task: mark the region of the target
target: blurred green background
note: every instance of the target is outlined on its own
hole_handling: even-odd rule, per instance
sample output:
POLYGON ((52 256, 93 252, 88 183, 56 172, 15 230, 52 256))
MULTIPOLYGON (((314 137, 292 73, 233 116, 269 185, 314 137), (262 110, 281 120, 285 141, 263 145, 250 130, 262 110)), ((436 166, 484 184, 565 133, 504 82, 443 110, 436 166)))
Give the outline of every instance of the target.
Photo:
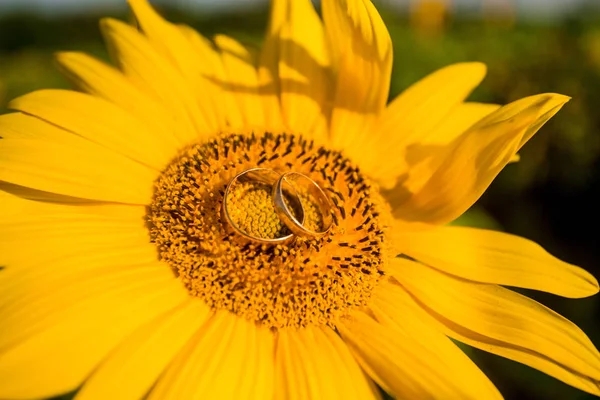
MULTIPOLYGON (((457 223, 500 229, 536 240, 557 257, 582 266, 600 277, 600 242, 597 227, 600 198, 600 14, 584 5, 573 12, 550 19, 523 18, 508 0, 493 12, 482 6, 464 13, 454 12, 445 2, 430 0, 397 10, 391 0, 378 6, 394 41, 395 59, 391 93, 392 97, 418 79, 440 67, 459 61, 483 61, 490 67, 487 78, 472 96, 473 100, 503 103, 540 92, 558 92, 574 98, 522 149, 520 162, 508 166, 474 208, 457 223)), ((128 19, 128 15, 121 9, 100 13, 54 13, 47 15, 25 12, 3 12, 0 16, 0 113, 6 112, 7 100, 38 88, 61 88, 69 86, 53 66, 53 52, 60 50, 80 50, 107 59, 97 25, 98 18, 105 16, 128 19)), ((527 367, 474 350, 465 349, 499 387, 507 399, 586 399, 591 397, 527 367)), ((267 5, 259 2, 251 7, 205 12, 197 7, 160 8, 173 21, 188 23, 209 37, 217 33, 227 33, 250 45, 259 47, 267 18, 267 5)), ((597 298, 570 300, 532 292, 527 293, 576 322, 600 347, 600 329, 597 298)))

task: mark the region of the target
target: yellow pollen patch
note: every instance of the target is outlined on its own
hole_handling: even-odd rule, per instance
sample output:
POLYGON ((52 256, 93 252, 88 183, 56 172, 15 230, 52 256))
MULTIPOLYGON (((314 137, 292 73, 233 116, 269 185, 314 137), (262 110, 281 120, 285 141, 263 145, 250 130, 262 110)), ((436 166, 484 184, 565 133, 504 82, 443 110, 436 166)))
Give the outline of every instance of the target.
POLYGON ((235 224, 244 232, 250 235, 266 239, 273 239, 285 236, 291 233, 288 228, 284 225, 276 214, 271 195, 271 187, 266 184, 260 183, 242 183, 233 188, 228 199, 230 217, 235 224))
MULTIPOLYGON (((169 265, 191 294, 200 298, 215 310, 224 309, 272 328, 331 325, 354 309, 365 306, 382 275, 387 254, 386 234, 391 214, 377 187, 360 173, 358 168, 338 152, 315 146, 313 142, 294 135, 266 133, 262 135, 223 135, 207 143, 190 146, 165 169, 155 184, 155 195, 147 215, 152 240, 156 245, 161 259, 169 265), (256 167, 273 169, 280 174, 293 171, 306 175, 323 189, 333 206, 333 226, 323 238, 295 240, 274 246, 239 241, 239 234, 230 231, 221 219, 221 208, 226 185, 240 172, 256 167)), ((269 186, 259 183, 243 183, 230 190, 229 209, 232 220, 247 233, 265 238, 280 237, 289 232, 275 214, 269 186)), ((306 228, 320 231, 323 219, 314 200, 302 187, 294 186, 304 207, 306 228)))

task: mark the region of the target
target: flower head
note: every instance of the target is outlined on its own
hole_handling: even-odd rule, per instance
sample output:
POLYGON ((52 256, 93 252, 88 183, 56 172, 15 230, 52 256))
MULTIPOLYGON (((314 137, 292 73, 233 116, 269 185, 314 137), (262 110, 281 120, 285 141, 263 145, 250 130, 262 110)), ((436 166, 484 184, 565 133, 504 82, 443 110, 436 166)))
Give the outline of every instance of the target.
POLYGON ((385 26, 370 0, 322 0, 322 22, 309 0, 274 0, 264 45, 258 53, 223 35, 209 41, 190 28, 165 22, 144 0, 130 0, 138 27, 108 19, 100 24, 116 67, 79 53, 59 53, 58 62, 80 91, 42 90, 11 101, 14 112, 0 117, 0 263, 6 267, 0 274, 0 397, 27 399, 53 396, 80 388, 77 399, 303 398, 378 398, 378 387, 399 398, 502 398, 495 387, 451 339, 527 364, 580 389, 600 395, 600 355, 589 339, 572 323, 538 303, 502 286, 536 289, 575 299, 597 293, 597 281, 582 269, 556 259, 531 241, 504 233, 446 225, 466 211, 537 130, 569 100, 558 94, 540 94, 503 106, 464 101, 484 77, 485 67, 478 63, 457 63, 429 75, 387 104, 393 49, 385 26), (281 198, 305 229, 324 233, 276 243, 268 241, 296 233, 279 214, 271 180, 235 182, 239 174, 258 168, 280 175, 293 171, 322 192, 327 206, 305 187, 291 185, 281 198))

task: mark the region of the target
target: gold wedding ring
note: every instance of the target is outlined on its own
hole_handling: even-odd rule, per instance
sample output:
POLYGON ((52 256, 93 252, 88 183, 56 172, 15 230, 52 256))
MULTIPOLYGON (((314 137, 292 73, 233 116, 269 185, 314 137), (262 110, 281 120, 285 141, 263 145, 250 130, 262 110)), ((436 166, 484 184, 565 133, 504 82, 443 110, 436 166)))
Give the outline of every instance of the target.
MULTIPOLYGON (((323 191, 317 183, 305 175, 297 172, 289 172, 280 176, 273 186, 273 198, 275 209, 279 217, 290 230, 298 236, 307 238, 324 236, 332 226, 333 221, 331 204, 323 191), (317 230, 312 230, 307 227, 302 220, 298 220, 294 215, 284 200, 290 196, 283 195, 290 192, 294 193, 294 197, 300 199, 301 195, 297 188, 301 188, 306 189, 306 193, 318 208, 321 219, 321 227, 317 230)), ((305 214, 307 208, 303 206, 305 214)))
POLYGON ((253 168, 242 172, 234 177, 228 184, 223 197, 222 208, 222 217, 231 230, 247 240, 264 244, 277 244, 293 240, 294 236, 306 238, 318 238, 324 236, 332 226, 333 221, 331 204, 323 191, 318 184, 305 175, 297 172, 291 172, 280 174, 269 168, 253 168), (268 238, 260 237, 245 231, 235 221, 231 214, 229 197, 236 186, 247 182, 264 184, 271 188, 271 193, 276 215, 291 232, 287 235, 275 238, 268 238), (307 206, 317 207, 317 215, 321 221, 313 221, 317 229, 309 229, 306 224, 307 212, 307 206), (302 199, 303 197, 310 203, 304 204, 302 199))
MULTIPOLYGON (((293 239, 293 233, 283 236, 275 238, 265 238, 253 235, 243 230, 233 219, 229 210, 229 197, 233 189, 236 185, 248 182, 261 183, 271 186, 277 181, 280 175, 272 169, 264 168, 253 168, 244 171, 233 178, 227 186, 223 196, 222 209, 222 217, 233 231, 249 241, 267 244, 279 244, 293 239)), ((298 200, 297 207, 300 221, 304 222, 304 210, 301 203, 298 200)))

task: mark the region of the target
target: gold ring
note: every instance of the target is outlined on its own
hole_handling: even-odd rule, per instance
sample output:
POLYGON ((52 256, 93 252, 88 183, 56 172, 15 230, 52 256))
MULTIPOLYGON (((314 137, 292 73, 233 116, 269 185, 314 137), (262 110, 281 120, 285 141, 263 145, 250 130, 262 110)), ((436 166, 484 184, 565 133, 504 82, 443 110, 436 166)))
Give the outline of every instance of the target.
MULTIPOLYGON (((279 217, 290 230, 295 234, 301 237, 322 237, 328 232, 332 225, 333 221, 331 204, 320 186, 311 179, 305 175, 297 172, 289 172, 280 176, 273 186, 273 198, 275 209, 279 217), (292 183, 296 183, 301 180, 308 184, 308 193, 312 198, 318 207, 322 221, 322 227, 319 231, 309 229, 304 225, 304 221, 299 221, 293 214, 284 200, 284 186, 291 188, 295 195, 295 198, 300 199, 300 195, 292 183)), ((304 205, 301 204, 304 212, 305 215, 304 205)))
MULTIPOLYGON (((279 174, 272 169, 264 168, 253 168, 244 171, 234 177, 228 184, 223 195, 222 208, 222 217, 233 231, 249 241, 267 244, 279 244, 293 239, 293 233, 284 236, 271 239, 255 236, 246 232, 238 226, 232 218, 228 206, 228 198, 233 187, 239 183, 250 182, 259 182, 271 186, 278 180, 279 174)), ((299 217, 303 223, 305 216, 304 209, 299 198, 292 200, 298 211, 299 217)))

